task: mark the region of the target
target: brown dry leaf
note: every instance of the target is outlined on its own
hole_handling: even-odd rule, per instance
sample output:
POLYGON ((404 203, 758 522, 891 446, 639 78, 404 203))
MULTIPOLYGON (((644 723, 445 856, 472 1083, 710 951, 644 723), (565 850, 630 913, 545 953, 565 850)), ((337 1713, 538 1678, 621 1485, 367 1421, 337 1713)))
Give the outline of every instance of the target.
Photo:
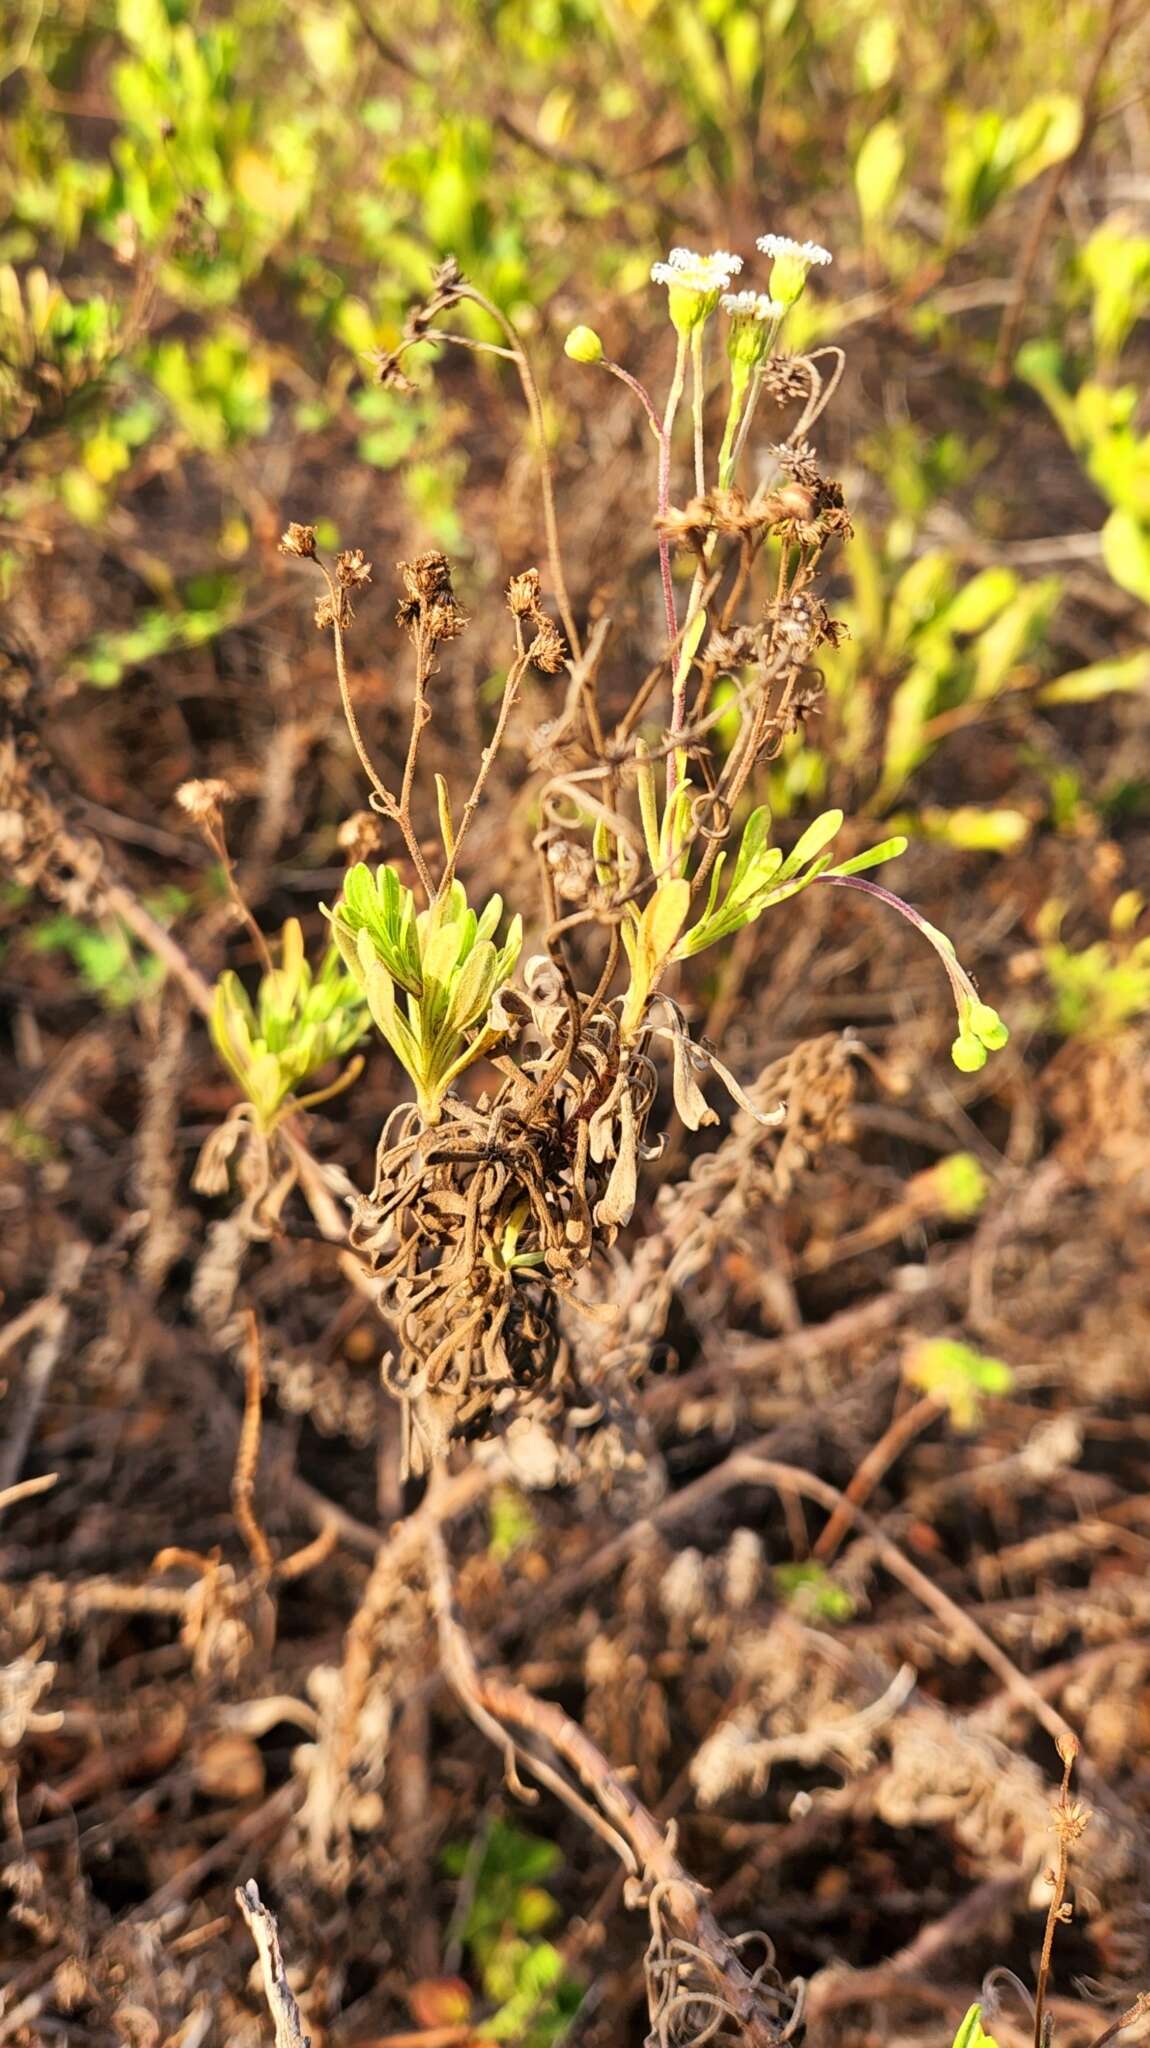
POLYGON ((197 1790, 206 1797, 231 1803, 240 1803, 258 1799, 263 1794, 266 1778, 264 1760, 256 1744, 243 1734, 223 1732, 209 1738, 196 1755, 193 1768, 197 1790))

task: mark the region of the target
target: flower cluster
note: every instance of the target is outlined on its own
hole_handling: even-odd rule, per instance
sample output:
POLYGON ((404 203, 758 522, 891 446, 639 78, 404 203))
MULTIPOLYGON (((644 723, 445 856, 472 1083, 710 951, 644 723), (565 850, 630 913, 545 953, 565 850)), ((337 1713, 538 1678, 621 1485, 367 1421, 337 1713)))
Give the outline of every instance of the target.
POLYGON ((722 295, 720 305, 730 322, 727 338, 727 351, 732 364, 748 368, 755 368, 771 350, 787 308, 785 304, 767 294, 746 290, 722 295))
POLYGON ((672 323, 680 334, 689 334, 702 325, 714 311, 732 279, 742 268, 742 258, 727 251, 716 251, 704 256, 684 247, 672 248, 667 262, 655 262, 651 272, 652 281, 666 286, 669 294, 669 310, 672 323))
POLYGON ((789 309, 801 295, 811 268, 828 266, 833 259, 826 249, 811 241, 798 242, 783 236, 768 234, 758 238, 756 247, 773 259, 769 283, 770 295, 789 309))

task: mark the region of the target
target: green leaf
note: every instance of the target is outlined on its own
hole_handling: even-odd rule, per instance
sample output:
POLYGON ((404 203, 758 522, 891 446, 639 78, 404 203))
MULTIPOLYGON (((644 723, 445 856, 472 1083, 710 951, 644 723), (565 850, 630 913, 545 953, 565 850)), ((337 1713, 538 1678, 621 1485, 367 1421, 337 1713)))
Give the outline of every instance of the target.
POLYGON ((975 668, 972 695, 975 700, 984 701, 996 695, 1013 680, 1015 671, 1048 622, 1061 594, 1061 584, 1058 578, 1047 578, 1024 589, 979 636, 975 652, 975 668))
POLYGON ((827 872, 840 876, 855 874, 900 856, 906 851, 908 841, 904 835, 896 835, 830 868, 827 872))
POLYGON ((982 2029, 982 2006, 978 2003, 973 2003, 969 2008, 954 2037, 953 2048, 998 2048, 996 2041, 982 2029))
POLYGON ((1150 683, 1150 648, 1131 655, 1099 662, 1065 673, 1044 686, 1037 694, 1037 702, 1042 704, 1080 703, 1091 702, 1112 693, 1136 692, 1150 683))
POLYGON ((645 743, 640 738, 636 743, 636 778, 641 820, 647 856, 653 871, 657 872, 661 865, 660 831, 654 767, 650 761, 645 743))
POLYGON ((855 160, 854 181, 864 230, 872 230, 886 221, 891 212, 898 193, 906 158, 905 144, 898 122, 891 116, 876 123, 864 138, 855 160))
POLYGON ((745 825, 728 892, 728 900, 738 900, 746 893, 743 884, 748 882, 754 884, 763 861, 769 850, 768 843, 772 819, 770 809, 765 804, 752 811, 745 825))
POLYGON ((815 859, 833 840, 843 825, 843 812, 839 809, 832 809, 822 814, 806 828, 790 853, 784 860, 774 876, 773 886, 778 886, 790 880, 815 859))
POLYGON ((650 965, 652 979, 671 955, 687 914, 690 902, 690 886, 685 878, 678 877, 663 881, 643 911, 639 929, 639 943, 642 954, 650 965))
POLYGON ((944 614, 944 622, 949 631, 966 635, 981 632, 1019 592, 1019 579, 1013 571, 1001 565, 992 565, 972 577, 957 594, 944 614))
POLYGON ((1101 537, 1103 558, 1109 574, 1118 585, 1146 604, 1150 604, 1150 529, 1127 510, 1115 510, 1103 526, 1101 537))

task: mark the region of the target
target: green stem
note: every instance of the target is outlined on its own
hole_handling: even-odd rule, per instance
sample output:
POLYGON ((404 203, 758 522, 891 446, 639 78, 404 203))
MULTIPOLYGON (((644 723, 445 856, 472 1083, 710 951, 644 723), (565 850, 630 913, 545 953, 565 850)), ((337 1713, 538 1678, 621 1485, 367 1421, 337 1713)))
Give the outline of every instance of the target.
POLYGON ((692 406, 696 495, 702 499, 706 491, 703 409, 703 357, 704 325, 700 324, 693 329, 691 337, 692 371, 692 406))
MULTIPOLYGON (((677 332, 675 362, 663 420, 658 483, 658 512, 662 517, 668 512, 670 497, 670 469, 673 426, 685 383, 687 347, 687 334, 677 332)), ((685 678, 680 682, 677 675, 673 684, 670 729, 672 737, 682 730, 685 694, 685 678)), ((669 546, 664 536, 660 536, 660 558, 665 592, 670 593, 670 567, 669 546)), ((676 777, 675 757, 673 751, 667 758, 667 793, 669 797, 674 788, 676 777)), ((674 618, 673 597, 669 597, 671 625, 674 618)), ((676 624, 671 636, 673 641, 677 628, 676 624)))
POLYGON ((735 468, 734 445, 736 432, 741 418, 751 372, 743 365, 733 363, 731 373, 731 396, 718 458, 718 481, 720 489, 727 490, 732 486, 735 468))

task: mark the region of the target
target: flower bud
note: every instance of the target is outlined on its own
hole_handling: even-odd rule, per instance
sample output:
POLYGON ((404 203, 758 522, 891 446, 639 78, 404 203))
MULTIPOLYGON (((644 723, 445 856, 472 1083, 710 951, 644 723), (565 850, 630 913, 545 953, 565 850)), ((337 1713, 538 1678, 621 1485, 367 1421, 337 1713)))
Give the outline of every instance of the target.
POLYGON ((604 351, 600 337, 590 326, 579 324, 568 333, 564 345, 566 355, 577 362, 593 364, 602 360, 604 351))

